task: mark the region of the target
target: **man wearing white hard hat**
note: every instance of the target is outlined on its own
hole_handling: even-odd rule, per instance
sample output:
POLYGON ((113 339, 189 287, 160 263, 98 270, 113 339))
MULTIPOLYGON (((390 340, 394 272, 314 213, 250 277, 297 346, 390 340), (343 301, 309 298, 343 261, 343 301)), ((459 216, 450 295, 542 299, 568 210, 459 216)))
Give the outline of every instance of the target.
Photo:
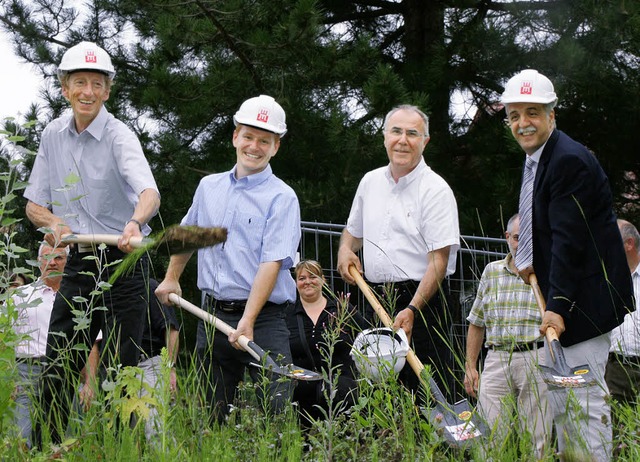
MULTIPOLYGON (((610 331, 622 322, 625 314, 634 309, 631 280, 621 239, 612 205, 612 194, 608 180, 595 155, 586 148, 556 128, 554 110, 557 100, 553 85, 548 78, 534 70, 528 69, 517 74, 507 82, 501 101, 505 105, 506 121, 514 137, 526 154, 520 201, 520 231, 516 262, 519 273, 526 282, 530 282, 530 275, 535 272, 547 305, 540 330, 543 334, 551 326, 558 332, 568 365, 588 364, 597 381, 595 386, 550 391, 549 398, 557 431, 559 451, 568 457, 572 454, 579 460, 605 461, 610 459, 612 434, 609 405, 604 401, 608 392, 604 377, 610 342, 610 331)), ((545 362, 552 364, 547 348, 545 362)))
MULTIPOLYGON (((284 316, 286 307, 296 299, 296 286, 290 271, 295 262, 298 244, 301 236, 299 203, 294 191, 274 175, 269 162, 279 149, 281 137, 287 132, 284 110, 271 96, 261 95, 245 101, 233 117, 235 129, 231 140, 236 151, 236 165, 229 171, 203 177, 196 191, 192 204, 181 225, 224 226, 230 231, 225 245, 205 248, 198 251, 198 288, 203 292, 203 308, 235 328, 235 333, 226 338, 201 321, 198 326, 197 345, 207 402, 211 407, 212 423, 224 421, 236 396, 238 383, 243 380, 246 367, 253 361, 252 357, 241 349, 237 341, 240 335, 246 335, 284 364, 291 363, 289 336, 284 316)), ((269 384, 263 397, 264 386, 258 386, 256 390, 265 408, 278 413, 291 398, 291 384, 268 376, 269 384)), ((172 256, 165 277, 155 293, 166 304, 170 293, 181 294, 179 279, 192 253, 172 256)), ((249 372, 254 382, 260 383, 261 371, 251 366, 249 372)))
POLYGON ((118 280, 104 296, 95 294, 98 282, 108 280, 114 262, 133 250, 129 243, 130 238, 149 234, 150 229, 147 223, 157 212, 160 202, 159 192, 150 168, 135 134, 106 110, 104 103, 108 100, 115 71, 108 53, 94 43, 82 42, 66 51, 58 68, 62 93, 71 105, 72 112, 53 121, 43 131, 39 149, 24 196, 28 200, 26 214, 35 226, 46 229, 45 239, 54 247, 61 245, 61 236, 68 233, 85 234, 122 234, 117 247, 109 246, 103 250, 90 246, 75 245, 71 248, 66 270, 52 312, 47 343, 47 357, 49 364, 43 384, 43 401, 48 407, 47 421, 54 441, 59 441, 68 417, 68 410, 73 398, 74 377, 83 368, 88 353, 101 328, 106 351, 104 356, 111 365, 135 366, 138 361, 144 314, 148 305, 145 286, 148 276, 148 259, 143 257, 132 272, 118 280), (56 429, 55 422, 63 425, 56 429))

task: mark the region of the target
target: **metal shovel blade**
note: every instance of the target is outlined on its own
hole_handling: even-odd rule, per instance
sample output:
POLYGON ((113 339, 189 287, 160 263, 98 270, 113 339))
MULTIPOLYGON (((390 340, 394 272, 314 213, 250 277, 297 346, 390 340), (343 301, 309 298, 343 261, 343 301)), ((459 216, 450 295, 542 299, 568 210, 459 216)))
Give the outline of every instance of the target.
MULTIPOLYGON (((564 355, 564 351, 559 341, 558 335, 556 331, 553 327, 548 327, 546 331, 546 337, 551 357, 553 361, 553 367, 540 365, 539 366, 541 372, 544 380, 550 388, 578 388, 590 386, 596 383, 595 375, 591 371, 587 364, 575 367, 570 367, 567 363, 564 355)), ((536 274, 532 272, 529 276, 529 281, 531 286, 542 317, 544 317, 546 306, 546 302, 539 286, 536 274)))
POLYGON ((580 388, 596 384, 596 379, 588 364, 572 367, 567 364, 565 358, 563 349, 557 338, 550 341, 549 344, 551 355, 554 360, 553 367, 547 366, 539 365, 545 383, 553 387, 562 388, 580 388))
MULTIPOLYGON (((253 366, 258 367, 279 375, 288 377, 296 380, 309 381, 313 381, 322 380, 322 375, 316 372, 299 367, 292 364, 284 365, 279 364, 266 352, 252 340, 243 335, 238 338, 238 342, 246 352, 250 354, 256 361, 249 363, 253 366)), ((212 325, 223 333, 227 335, 231 334, 235 329, 223 321, 217 318, 210 313, 194 305, 176 294, 173 293, 169 295, 169 300, 177 306, 187 311, 206 322, 212 325)))
MULTIPOLYGON (((448 403, 434 380, 429 376, 427 387, 426 372, 424 366, 413 350, 409 349, 406 359, 412 369, 425 389, 429 387, 436 404, 430 415, 423 411, 436 427, 442 431, 446 439, 451 445, 461 447, 488 435, 488 429, 484 423, 480 421, 478 414, 473 410, 467 400, 462 400, 452 405, 448 403)), ((349 272, 383 324, 393 330, 393 321, 366 282, 354 266, 349 266, 349 272)))
POLYGON ((452 405, 447 402, 444 396, 434 380, 430 378, 429 383, 435 402, 434 408, 430 411, 430 419, 432 423, 438 427, 439 431, 445 438, 450 445, 458 447, 463 447, 489 434, 489 430, 485 422, 480 419, 477 413, 466 399, 461 400, 452 405))

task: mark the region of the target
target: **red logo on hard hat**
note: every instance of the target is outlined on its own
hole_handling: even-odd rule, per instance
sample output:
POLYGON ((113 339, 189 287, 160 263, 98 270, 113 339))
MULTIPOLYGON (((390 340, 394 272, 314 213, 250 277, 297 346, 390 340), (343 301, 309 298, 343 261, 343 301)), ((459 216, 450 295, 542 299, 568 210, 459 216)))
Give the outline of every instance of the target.
POLYGON ((269 112, 268 109, 262 109, 258 111, 257 118, 256 120, 260 122, 267 123, 268 121, 269 116, 269 112))
POLYGON ((523 82, 520 90, 520 94, 525 95, 525 94, 528 95, 532 94, 532 87, 530 82, 523 82))
POLYGON ((97 63, 97 58, 94 51, 87 51, 85 55, 85 62, 88 63, 97 63))

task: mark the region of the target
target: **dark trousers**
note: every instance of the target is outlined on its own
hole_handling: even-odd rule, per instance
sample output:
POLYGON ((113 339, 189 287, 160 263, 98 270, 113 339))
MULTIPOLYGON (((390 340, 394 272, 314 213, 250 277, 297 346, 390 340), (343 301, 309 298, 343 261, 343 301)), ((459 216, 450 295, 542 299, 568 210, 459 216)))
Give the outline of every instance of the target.
POLYGON ((316 381, 298 381, 293 392, 293 401, 298 403, 302 426, 306 428, 311 426, 314 420, 324 420, 329 412, 328 392, 334 393, 332 403, 334 412, 342 412, 351 408, 356 403, 358 395, 358 384, 352 375, 341 370, 340 374, 331 386, 336 386, 331 390, 327 390, 328 386, 324 380, 316 381))
POLYGON ((640 390, 640 357, 631 357, 610 353, 607 364, 605 374, 605 379, 611 395, 614 399, 621 403, 626 403, 632 405, 638 401, 640 390))
MULTIPOLYGON (((107 266, 117 260, 123 259, 126 255, 117 248, 108 247, 104 251, 96 250, 95 260, 92 253, 82 253, 72 250, 68 258, 63 279, 55 300, 50 321, 47 343, 47 366, 43 375, 41 408, 46 412, 45 420, 54 442, 59 442, 66 428, 71 406, 76 389, 79 373, 85 365, 89 352, 100 330, 102 330, 101 359, 109 366, 134 366, 138 363, 144 318, 148 307, 148 258, 144 255, 128 274, 120 277, 111 288, 99 293, 98 282, 107 281, 118 265, 107 266)), ((36 435, 39 441, 41 435, 36 435)))
MULTIPOLYGON (((213 326, 200 321, 198 325, 196 344, 206 401, 211 408, 211 423, 217 422, 222 423, 229 412, 229 405, 234 403, 237 396, 237 385, 243 381, 247 367, 253 383, 257 385, 256 394, 261 405, 267 411, 277 413, 282 411, 291 398, 292 386, 291 381, 276 375, 272 375, 249 364, 257 362, 250 354, 234 348, 229 342, 227 335, 215 331, 213 326), (261 380, 266 376, 266 381, 261 380)), ((281 364, 291 364, 292 360, 289 343, 289 332, 285 320, 285 312, 286 304, 282 305, 266 305, 258 316, 254 325, 254 341, 275 360, 281 364)), ((235 329, 243 312, 228 313, 205 306, 205 310, 212 312, 217 317, 235 329)))
MULTIPOLYGON (((452 335, 451 334, 452 319, 446 299, 448 292, 448 286, 445 279, 440 289, 422 308, 415 316, 411 342, 413 348, 418 358, 426 365, 430 365, 433 377, 447 399, 453 397, 454 383, 453 368, 454 364, 452 335)), ((397 312, 406 308, 410 303, 418 287, 419 281, 405 281, 388 284, 372 284, 373 289, 381 298, 382 304, 393 318, 397 312), (392 314, 389 307, 395 307, 392 314)), ((401 381, 409 389, 419 394, 420 384, 418 377, 407 361, 399 376, 401 381)))

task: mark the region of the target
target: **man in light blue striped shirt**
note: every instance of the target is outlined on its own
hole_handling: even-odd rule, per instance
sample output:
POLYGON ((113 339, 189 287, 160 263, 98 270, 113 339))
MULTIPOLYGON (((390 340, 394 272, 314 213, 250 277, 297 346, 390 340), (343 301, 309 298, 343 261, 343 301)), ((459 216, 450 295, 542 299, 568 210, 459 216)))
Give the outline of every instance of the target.
POLYGON ((509 407, 515 404, 522 430, 530 432, 537 459, 541 459, 549 445, 552 421, 551 413, 547 411, 547 388, 537 367, 539 350, 542 356, 544 344, 539 329, 542 319, 531 288, 522 281, 514 264, 514 258, 518 244, 519 228, 519 215, 515 214, 509 221, 505 235, 510 252, 505 259, 488 264, 483 272, 474 304, 467 319, 470 324, 467 338, 465 376, 464 382, 467 393, 475 397, 477 391, 479 405, 488 423, 493 429, 492 441, 503 442, 512 421, 512 413, 509 407), (489 350, 485 360, 481 380, 477 368, 477 361, 486 332, 485 345, 489 350))
MULTIPOLYGON (((231 171, 210 175, 202 179, 196 191, 191 207, 182 221, 182 225, 223 226, 228 229, 228 240, 222 245, 198 250, 198 288, 203 292, 204 308, 236 329, 228 338, 214 332, 201 321, 198 326, 197 345, 198 355, 201 360, 207 402, 212 406, 212 422, 224 420, 236 396, 238 383, 244 378, 245 369, 253 359, 237 343, 240 334, 247 336, 284 364, 292 363, 284 314, 287 304, 295 301, 296 287, 290 271, 295 262, 297 249, 301 235, 299 202, 293 190, 273 174, 269 161, 278 152, 281 137, 286 133, 285 112, 271 96, 261 95, 244 102, 234 117, 233 145, 236 149, 237 163, 231 171)), ((165 278, 156 291, 161 301, 166 304, 170 293, 181 294, 179 279, 190 257, 190 253, 172 256, 165 278)), ((256 391, 266 407, 275 412, 280 411, 290 398, 292 385, 272 377, 268 387, 259 386, 256 391)), ((256 368, 248 368, 252 378, 257 383, 260 378, 256 368)))

